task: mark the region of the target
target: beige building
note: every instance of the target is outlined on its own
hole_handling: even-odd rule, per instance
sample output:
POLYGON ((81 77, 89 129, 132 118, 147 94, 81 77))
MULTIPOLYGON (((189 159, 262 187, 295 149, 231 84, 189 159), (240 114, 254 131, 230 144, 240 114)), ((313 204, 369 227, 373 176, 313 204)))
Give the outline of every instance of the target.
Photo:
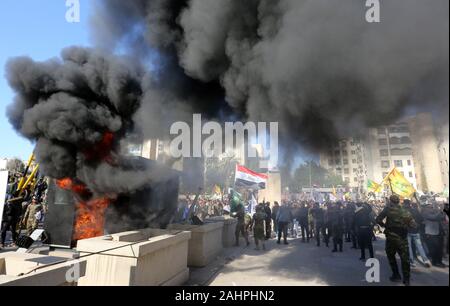
POLYGON ((440 158, 440 166, 442 178, 443 178, 444 187, 448 192, 449 184, 449 127, 448 123, 445 125, 441 126, 438 130, 438 141, 439 143, 438 147, 440 158))
POLYGON ((406 179, 413 184, 415 188, 418 188, 416 173, 416 167, 413 152, 413 146, 412 139, 409 127, 407 121, 403 121, 392 125, 376 128, 372 128, 368 130, 365 142, 366 152, 365 150, 367 173, 367 178, 380 183, 388 174, 395 166, 401 172, 406 179))
POLYGON ((328 151, 320 155, 320 165, 324 168, 330 171, 336 175, 342 177, 343 181, 347 183, 350 188, 359 188, 364 189, 367 180, 365 162, 365 157, 364 153, 365 151, 364 144, 359 138, 350 138, 348 139, 344 139, 331 146, 328 151))
MULTIPOLYGON (((432 115, 429 113, 422 113, 408 119, 409 127, 411 131, 411 137, 413 145, 413 152, 415 163, 415 168, 417 176, 417 182, 419 190, 425 191, 442 192, 445 187, 441 166, 439 149, 440 143, 438 137, 438 130, 433 121, 432 115)), ((448 142, 448 135, 447 137, 447 144, 448 142)), ((447 174, 448 172, 448 165, 447 168, 447 174)))
POLYGON ((368 129, 365 136, 359 141, 354 138, 343 140, 333 146, 326 152, 320 155, 320 162, 321 166, 340 176, 352 187, 362 187, 366 189, 367 180, 370 179, 380 183, 394 166, 419 190, 424 191, 442 192, 448 185, 449 168, 448 163, 448 125, 436 128, 430 113, 422 113, 415 116, 407 118, 389 126, 368 129))

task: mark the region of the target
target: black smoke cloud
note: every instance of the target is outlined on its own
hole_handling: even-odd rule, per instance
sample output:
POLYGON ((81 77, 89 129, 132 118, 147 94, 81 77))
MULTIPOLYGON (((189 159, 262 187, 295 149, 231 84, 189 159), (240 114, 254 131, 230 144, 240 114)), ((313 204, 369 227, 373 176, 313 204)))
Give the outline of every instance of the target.
POLYGON ((448 41, 449 29, 448 0, 394 0, 381 2, 381 24, 369 24, 365 19, 365 1, 357 0, 332 1, 324 0, 235 0, 219 1, 197 0, 136 0, 132 1, 106 0, 100 2, 94 21, 94 37, 99 47, 109 49, 122 45, 142 60, 155 51, 159 57, 157 82, 151 82, 135 119, 144 134, 153 132, 172 120, 193 111, 201 111, 213 117, 227 118, 224 114, 257 121, 280 121, 280 133, 284 144, 298 144, 311 149, 321 149, 337 137, 353 135, 365 127, 390 123, 402 116, 406 110, 429 110, 439 113, 448 113, 448 41), (161 112, 165 115, 145 122, 144 118, 154 117, 161 112))
MULTIPOLYGON (((36 62, 26 57, 15 58, 7 63, 7 77, 10 85, 16 93, 15 101, 8 109, 8 117, 13 126, 24 136, 36 142, 36 156, 45 174, 57 179, 80 176, 91 168, 91 172, 101 168, 98 164, 90 165, 83 152, 99 144, 106 133, 113 133, 118 140, 133 126, 132 117, 138 108, 143 94, 142 87, 143 71, 129 59, 111 56, 92 49, 72 47, 62 51, 61 59, 53 59, 46 62, 36 62)), ((83 177, 83 181, 89 185, 100 179, 93 174, 90 180, 83 177)), ((93 191, 106 192, 112 189, 95 190, 93 191)), ((119 183, 114 187, 121 187, 119 183)))

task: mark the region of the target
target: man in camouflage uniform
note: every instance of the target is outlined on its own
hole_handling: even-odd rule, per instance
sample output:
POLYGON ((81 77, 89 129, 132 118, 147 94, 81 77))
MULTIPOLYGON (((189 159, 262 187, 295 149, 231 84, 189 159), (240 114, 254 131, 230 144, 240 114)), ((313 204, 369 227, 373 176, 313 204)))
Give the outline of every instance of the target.
POLYGON ((247 246, 251 245, 250 244, 248 237, 248 233, 246 229, 245 219, 246 215, 245 209, 243 205, 239 204, 236 209, 236 212, 232 214, 237 220, 236 230, 235 232, 236 242, 235 246, 239 246, 239 237, 241 233, 244 237, 246 241, 247 246))
POLYGON ((400 275, 396 259, 395 256, 397 252, 400 255, 403 277, 403 281, 406 286, 409 286, 410 282, 410 267, 407 238, 408 228, 413 228, 417 226, 411 214, 400 205, 400 198, 396 195, 390 196, 390 202, 379 215, 376 219, 376 222, 385 228, 386 242, 385 248, 388 260, 394 275, 389 279, 394 282, 400 282, 402 279, 400 275))
POLYGON ((41 204, 38 202, 38 198, 34 196, 31 203, 27 208, 22 220, 22 226, 25 226, 26 228, 27 235, 29 236, 38 228, 39 222, 38 215, 39 217, 42 213, 43 208, 41 204))
POLYGON ((252 218, 252 222, 251 223, 250 228, 253 229, 254 234, 254 238, 256 247, 255 250, 260 250, 259 245, 259 241, 260 243, 261 241, 263 250, 265 250, 265 221, 267 220, 267 216, 265 212, 265 208, 268 207, 263 204, 260 204, 256 207, 256 211, 252 218))

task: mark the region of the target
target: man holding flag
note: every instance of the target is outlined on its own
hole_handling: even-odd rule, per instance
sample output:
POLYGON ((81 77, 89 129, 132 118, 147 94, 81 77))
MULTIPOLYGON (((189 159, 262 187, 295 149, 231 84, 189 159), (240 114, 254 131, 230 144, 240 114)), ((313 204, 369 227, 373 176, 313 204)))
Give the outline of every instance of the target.
POLYGON ((383 182, 384 182, 390 185, 389 186, 393 194, 395 194, 403 198, 409 198, 413 197, 416 192, 416 190, 412 184, 400 173, 396 167, 394 167, 392 171, 386 177, 383 182))

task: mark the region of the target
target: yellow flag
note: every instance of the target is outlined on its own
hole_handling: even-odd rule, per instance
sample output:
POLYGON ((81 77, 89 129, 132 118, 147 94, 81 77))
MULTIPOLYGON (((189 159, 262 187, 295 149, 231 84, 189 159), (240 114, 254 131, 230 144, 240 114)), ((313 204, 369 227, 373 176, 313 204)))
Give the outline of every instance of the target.
POLYGON ((214 193, 218 195, 222 195, 222 193, 221 188, 217 185, 215 185, 214 188, 214 193))
POLYGON ((398 168, 394 168, 385 179, 384 182, 390 186, 392 190, 392 192, 402 197, 407 198, 411 198, 414 194, 416 191, 412 184, 396 169, 398 168))
POLYGON ((379 184, 371 180, 368 180, 367 188, 369 192, 379 193, 381 192, 383 187, 382 184, 379 184))
POLYGON ((337 196, 337 192, 335 187, 333 185, 332 193, 336 198, 337 196))

